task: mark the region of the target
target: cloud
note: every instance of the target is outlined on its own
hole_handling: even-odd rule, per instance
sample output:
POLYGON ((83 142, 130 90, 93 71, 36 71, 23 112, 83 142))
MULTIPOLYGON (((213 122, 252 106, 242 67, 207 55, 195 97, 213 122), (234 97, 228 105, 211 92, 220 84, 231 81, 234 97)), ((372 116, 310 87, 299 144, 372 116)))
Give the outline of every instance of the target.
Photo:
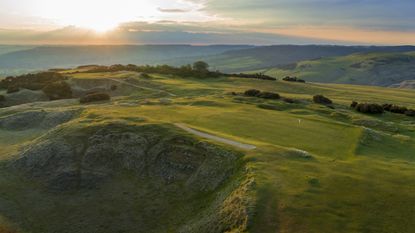
POLYGON ((168 13, 183 13, 191 11, 187 9, 186 9, 170 8, 172 9, 163 8, 159 8, 157 9, 161 12, 168 13))
POLYGON ((100 44, 255 44, 259 45, 282 44, 293 44, 329 43, 329 41, 322 39, 313 39, 295 36, 289 36, 272 33, 257 33, 247 32, 230 29, 218 28, 213 25, 201 27, 197 22, 178 23, 166 22, 151 23, 143 22, 136 22, 132 23, 127 23, 112 31, 105 34, 98 34, 93 31, 72 26, 46 32, 42 32, 22 30, 0 30, 0 43, 7 44, 100 44))
MULTIPOLYGON (((82 9, 83 13, 87 18, 80 17, 74 25, 87 26, 93 23, 89 18, 95 18, 95 28, 102 26, 112 27, 113 20, 124 22, 112 32, 97 34, 90 30, 83 30, 76 28, 57 26, 52 19, 29 16, 30 8, 40 8, 38 2, 49 3, 53 0, 3 0, 0 4, 0 27, 14 30, 0 32, 0 43, 20 43, 24 42, 39 43, 70 43, 79 43, 139 43, 191 43, 195 44, 216 43, 278 44, 283 43, 320 43, 363 44, 415 44, 415 14, 413 14, 415 4, 413 0, 254 0, 146 0, 140 1, 142 12, 147 13, 146 17, 137 13, 133 5, 138 3, 134 0, 118 0, 118 2, 108 0, 107 10, 101 12, 101 18, 94 17, 88 8, 82 9), (16 6, 23 8, 17 12, 16 6), (39 29, 44 25, 48 25, 43 27, 43 33, 39 29), (124 8, 132 9, 124 12, 124 8), (125 18, 126 12, 129 17, 125 18)), ((66 5, 70 5, 75 10, 69 11, 61 6, 61 2, 53 4, 58 10, 55 17, 62 16, 61 11, 67 12, 68 22, 72 22, 72 12, 78 12, 76 3, 81 4, 82 0, 71 1, 62 0, 66 5)), ((42 9, 48 12, 52 10, 44 7, 42 9)), ((92 0, 88 2, 93 5, 92 0)), ((64 25, 73 25, 68 23, 64 25)))

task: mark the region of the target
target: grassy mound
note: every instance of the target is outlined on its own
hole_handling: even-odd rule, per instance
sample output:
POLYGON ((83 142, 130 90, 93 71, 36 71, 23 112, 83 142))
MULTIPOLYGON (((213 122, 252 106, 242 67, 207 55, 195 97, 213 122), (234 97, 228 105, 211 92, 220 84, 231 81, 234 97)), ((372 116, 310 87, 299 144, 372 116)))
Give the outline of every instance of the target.
MULTIPOLYGON (((27 191, 38 194, 30 198, 33 202, 24 207, 27 211, 39 213, 39 217, 33 215, 36 227, 22 215, 5 215, 24 228, 35 232, 128 232, 197 232, 219 232, 231 231, 240 232, 246 229, 248 222, 251 191, 253 183, 244 170, 240 154, 178 133, 176 129, 168 125, 147 124, 141 125, 134 125, 115 122, 108 122, 100 124, 76 126, 71 124, 52 131, 28 145, 8 166, 9 175, 6 179, 21 176, 14 186, 15 188, 27 183, 27 191), (66 205, 71 202, 71 208, 65 208, 65 213, 57 213, 55 207, 66 205), (42 207, 47 201, 54 201, 54 205, 42 207), (41 221, 46 215, 51 222, 41 221)), ((24 202, 26 192, 19 191, 13 199, 20 203, 24 202)), ((10 204, 8 210, 0 200, 0 209, 3 214, 17 207, 10 204)), ((6 183, 0 179, 1 190, 9 189, 6 195, 13 193, 13 188, 2 186, 6 183)))
POLYGON ((35 111, 31 111, 21 112, 10 115, 5 116, 0 118, 0 129, 8 130, 13 131, 18 131, 31 129, 36 128, 48 129, 52 128, 69 121, 79 112, 78 110, 58 111, 47 111, 37 110, 35 111))

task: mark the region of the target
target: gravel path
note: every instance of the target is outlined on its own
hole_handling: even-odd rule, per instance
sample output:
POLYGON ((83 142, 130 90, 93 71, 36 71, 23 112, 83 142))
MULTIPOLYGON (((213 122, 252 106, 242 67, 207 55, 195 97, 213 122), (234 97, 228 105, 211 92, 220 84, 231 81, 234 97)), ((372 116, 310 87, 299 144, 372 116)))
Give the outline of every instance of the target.
POLYGON ((197 130, 190 128, 189 127, 185 125, 180 123, 177 123, 174 125, 192 134, 205 138, 209 139, 226 144, 242 149, 247 150, 251 150, 256 149, 256 146, 248 144, 244 144, 239 142, 224 138, 213 135, 206 133, 201 132, 197 130))

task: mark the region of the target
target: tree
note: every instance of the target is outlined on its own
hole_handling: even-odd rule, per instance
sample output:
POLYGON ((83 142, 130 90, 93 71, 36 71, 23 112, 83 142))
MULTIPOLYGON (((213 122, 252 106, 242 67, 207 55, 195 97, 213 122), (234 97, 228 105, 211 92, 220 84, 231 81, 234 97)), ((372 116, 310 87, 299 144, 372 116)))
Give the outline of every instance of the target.
POLYGON ((202 61, 198 61, 193 64, 193 68, 195 71, 202 72, 207 72, 209 67, 209 66, 206 62, 202 61))

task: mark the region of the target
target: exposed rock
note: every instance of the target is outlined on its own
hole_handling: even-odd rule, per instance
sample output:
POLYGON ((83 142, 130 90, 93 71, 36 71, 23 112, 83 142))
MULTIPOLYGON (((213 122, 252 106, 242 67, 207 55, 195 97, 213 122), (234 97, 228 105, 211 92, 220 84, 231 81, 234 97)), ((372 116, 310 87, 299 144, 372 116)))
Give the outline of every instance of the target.
POLYGON ((50 188, 56 190, 66 190, 96 187, 102 180, 123 171, 129 171, 137 177, 161 182, 167 184, 184 184, 187 188, 198 191, 211 191, 218 187, 232 173, 237 155, 209 144, 196 141, 195 139, 169 133, 165 127, 152 125, 138 126, 118 124, 109 124, 98 127, 90 127, 77 131, 68 130, 58 135, 51 135, 36 142, 19 155, 17 160, 13 163, 13 167, 22 171, 29 176, 38 179, 43 182, 50 188))

